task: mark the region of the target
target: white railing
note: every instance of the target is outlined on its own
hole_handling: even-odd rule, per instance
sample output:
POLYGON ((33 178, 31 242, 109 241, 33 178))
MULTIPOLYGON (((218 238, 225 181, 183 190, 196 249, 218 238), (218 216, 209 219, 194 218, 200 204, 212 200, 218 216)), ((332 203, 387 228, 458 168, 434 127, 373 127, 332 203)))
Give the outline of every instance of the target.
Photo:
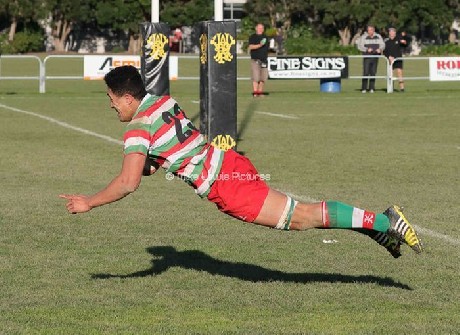
MULTIPOLYGON (((400 78, 392 76, 394 71, 393 67, 394 62, 393 64, 389 66, 388 70, 388 74, 387 93, 393 93, 394 89, 394 81, 400 80, 398 79, 400 78)), ((416 61, 427 61, 431 58, 429 57, 404 57, 400 58, 396 58, 393 62, 400 61, 406 62, 409 61, 409 62, 416 61)), ((429 80, 430 78, 428 73, 426 76, 404 76, 404 69, 403 72, 403 76, 402 78, 404 81, 409 80, 429 80)))
POLYGON ((370 78, 377 79, 386 79, 387 91, 389 94, 389 86, 390 82, 389 77, 390 69, 391 67, 388 60, 385 56, 381 55, 351 55, 347 57, 350 59, 357 58, 355 59, 374 58, 381 59, 385 64, 386 68, 385 69, 385 75, 368 76, 358 75, 350 75, 349 74, 348 79, 372 79, 370 78))
MULTIPOLYGON (((0 80, 37 80, 39 83, 39 93, 46 93, 46 80, 80 80, 84 79, 83 70, 83 63, 84 55, 52 55, 46 56, 42 61, 38 56, 20 55, 0 55, 0 80), (24 75, 10 76, 3 76, 1 71, 2 65, 2 59, 34 59, 37 61, 38 69, 38 75, 28 76, 24 75), (81 75, 49 75, 49 68, 51 60, 60 59, 64 59, 67 58, 82 59, 81 71, 81 75)), ((180 59, 192 59, 196 60, 196 74, 190 75, 179 75, 178 80, 199 80, 199 55, 174 55, 180 59)), ((249 80, 249 77, 239 76, 236 80, 249 80)), ((250 58, 247 56, 240 56, 237 58, 243 60, 250 58)))
MULTIPOLYGON (((81 80, 84 78, 83 73, 81 75, 49 75, 47 70, 49 63, 52 59, 73 58, 83 59, 85 55, 49 55, 42 61, 39 57, 31 55, 0 55, 0 80, 37 80, 39 83, 39 93, 46 93, 46 80, 81 80), (2 75, 2 59, 31 59, 37 61, 38 69, 38 75, 26 76, 28 75, 6 76, 2 75)), ((362 71, 362 67, 357 70, 358 64, 349 65, 349 75, 347 79, 363 79, 367 78, 384 79, 386 80, 387 93, 392 93, 394 82, 399 79, 393 75, 393 66, 389 64, 388 60, 385 56, 349 55, 348 59, 362 59, 366 57, 370 57, 382 59, 382 62, 386 67, 383 75, 380 68, 380 74, 373 77, 350 74, 351 67, 356 71, 362 71)), ((429 60, 429 57, 406 57, 395 59, 407 62, 429 60)), ((402 80, 429 80, 429 75, 418 76, 404 76, 402 80)), ((181 75, 179 72, 178 80, 199 80, 199 75, 181 75)), ((195 59, 198 67, 198 55, 176 55, 180 59, 195 59)), ((250 77, 239 76, 237 80, 250 80, 250 77)), ((238 56, 238 60, 249 60, 248 56, 238 56)), ((83 64, 81 72, 83 72, 83 64)))
POLYGON ((46 80, 57 80, 55 79, 63 80, 61 79, 68 80, 75 80, 82 79, 84 78, 83 74, 79 76, 48 76, 46 73, 46 67, 47 63, 50 59, 63 58, 84 58, 84 56, 82 55, 51 55, 46 57, 45 57, 43 61, 43 66, 45 70, 44 74, 44 78, 40 85, 40 93, 45 93, 46 91, 46 80))
POLYGON ((42 82, 44 82, 45 75, 45 71, 44 66, 40 58, 36 56, 32 55, 1 55, 0 58, 0 80, 38 80, 39 82, 39 87, 40 93, 44 93, 44 91, 42 92, 41 88, 42 82), (38 72, 38 76, 3 76, 1 71, 2 59, 32 59, 37 61, 39 70, 38 72))

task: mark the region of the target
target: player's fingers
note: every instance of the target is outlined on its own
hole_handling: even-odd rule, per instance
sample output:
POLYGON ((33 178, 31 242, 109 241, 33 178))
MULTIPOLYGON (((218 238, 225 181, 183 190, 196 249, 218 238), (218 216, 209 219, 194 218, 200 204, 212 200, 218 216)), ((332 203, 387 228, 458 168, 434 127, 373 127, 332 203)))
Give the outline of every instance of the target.
POLYGON ((69 199, 72 199, 73 196, 68 194, 61 194, 60 193, 59 198, 67 199, 71 200, 69 199))
POLYGON ((68 212, 71 214, 77 214, 77 212, 73 206, 71 206, 67 208, 68 212))

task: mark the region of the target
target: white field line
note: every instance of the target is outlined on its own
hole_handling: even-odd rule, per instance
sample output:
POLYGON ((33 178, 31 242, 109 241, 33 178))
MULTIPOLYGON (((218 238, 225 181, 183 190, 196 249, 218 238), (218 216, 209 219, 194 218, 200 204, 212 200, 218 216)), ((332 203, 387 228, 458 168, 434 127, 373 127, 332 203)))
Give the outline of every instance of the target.
POLYGON ((424 228, 417 225, 413 225, 420 233, 442 240, 450 244, 459 246, 460 244, 460 240, 447 235, 446 235, 424 228))
POLYGON ((116 144, 123 145, 123 141, 118 140, 108 136, 99 134, 86 129, 74 126, 65 122, 63 122, 53 118, 36 113, 19 109, 1 104, 0 103, 0 107, 14 112, 25 114, 39 118, 61 126, 65 128, 80 132, 84 134, 96 137, 107 141, 116 144))
MULTIPOLYGON (((410 99, 412 100, 417 99, 422 100, 426 100, 443 99, 441 100, 450 99, 458 99, 458 95, 440 95, 438 96, 427 95, 423 96, 411 96, 410 99)), ((349 100, 366 99, 366 94, 361 95, 361 93, 360 93, 359 97, 355 96, 347 96, 342 98, 342 99, 349 100)), ((324 97, 323 99, 331 101, 330 97, 324 97)), ((390 97, 393 95, 391 94, 385 96, 390 97)), ((383 97, 384 96, 378 94, 377 96, 383 97)), ((395 96, 399 95, 396 92, 395 96)), ((337 100, 338 103, 340 103, 340 100, 337 100)))
MULTIPOLYGON (((108 136, 99 134, 80 127, 73 126, 65 122, 60 121, 53 118, 36 113, 27 111, 12 107, 0 104, 0 108, 36 117, 45 120, 63 127, 69 129, 83 133, 83 134, 93 136, 102 139, 111 143, 122 145, 123 142, 108 136)), ((424 234, 444 241, 453 245, 460 245, 460 240, 419 226, 414 225, 420 232, 424 234)), ((287 192, 283 192, 296 199, 311 203, 312 202, 319 202, 315 199, 307 196, 301 196, 293 194, 287 192)))
MULTIPOLYGON (((361 114, 353 113, 303 113, 298 115, 282 114, 273 113, 260 111, 256 111, 257 114, 283 118, 290 119, 298 119, 301 117, 360 117, 376 117, 376 114, 370 113, 365 114, 359 113, 361 114)), ((391 114, 385 114, 384 117, 397 117, 401 116, 410 117, 437 117, 439 114, 424 113, 426 114, 399 114, 393 113, 391 114)))
MULTIPOLYGON (((307 114, 300 114, 301 116, 318 117, 378 117, 380 116, 372 113, 363 114, 349 113, 309 113, 307 114)), ((439 115, 437 114, 399 114, 394 113, 390 114, 380 115, 386 118, 389 117, 398 117, 402 116, 407 117, 436 117, 439 115)))
POLYGON ((296 116, 286 114, 282 114, 272 113, 268 112, 256 111, 257 114, 260 114, 270 116, 281 118, 290 119, 298 119, 298 117, 296 116))

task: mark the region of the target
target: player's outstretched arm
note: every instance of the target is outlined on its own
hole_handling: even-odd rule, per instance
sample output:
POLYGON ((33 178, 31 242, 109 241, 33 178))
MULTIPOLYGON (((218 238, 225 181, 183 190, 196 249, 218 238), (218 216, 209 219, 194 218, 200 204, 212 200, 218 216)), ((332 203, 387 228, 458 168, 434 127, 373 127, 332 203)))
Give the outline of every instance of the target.
POLYGON ((137 153, 133 153, 124 156, 124 158, 121 172, 118 176, 114 178, 108 186, 99 192, 91 196, 88 196, 79 194, 75 195, 71 194, 60 194, 61 198, 67 199, 66 208, 71 214, 89 212, 92 208, 104 205, 121 199, 127 195, 135 191, 138 187, 140 183, 145 163, 145 156, 137 153))

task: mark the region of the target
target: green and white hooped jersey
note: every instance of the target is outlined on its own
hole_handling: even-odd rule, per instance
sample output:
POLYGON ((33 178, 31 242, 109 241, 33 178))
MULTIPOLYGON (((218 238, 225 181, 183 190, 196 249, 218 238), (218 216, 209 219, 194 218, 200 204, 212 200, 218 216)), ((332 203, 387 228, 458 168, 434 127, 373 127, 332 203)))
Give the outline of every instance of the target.
POLYGON ((205 139, 187 118, 177 102, 169 96, 155 96, 147 94, 142 101, 132 120, 127 126, 124 136, 124 154, 139 153, 148 156, 167 171, 178 175, 194 188, 196 193, 202 197, 206 197, 212 184, 220 172, 224 152, 207 143, 205 139))

